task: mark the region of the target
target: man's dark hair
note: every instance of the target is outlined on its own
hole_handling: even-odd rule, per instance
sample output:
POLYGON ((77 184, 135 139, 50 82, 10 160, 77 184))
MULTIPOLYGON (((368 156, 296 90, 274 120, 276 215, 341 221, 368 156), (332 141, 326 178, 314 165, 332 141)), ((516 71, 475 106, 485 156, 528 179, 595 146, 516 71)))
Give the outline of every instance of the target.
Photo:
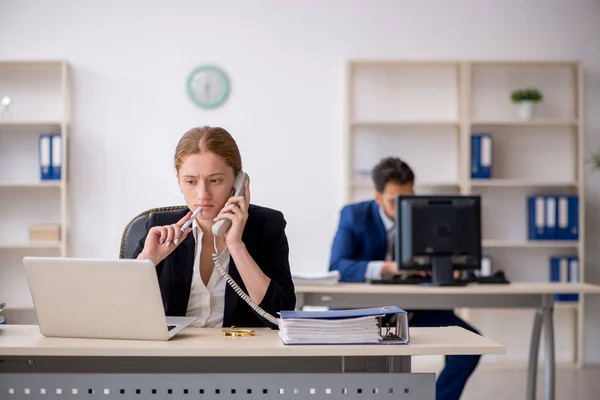
POLYGON ((414 183, 414 174, 411 168, 405 162, 398 158, 392 157, 388 157, 383 159, 373 168, 371 176, 375 185, 375 189, 379 192, 383 192, 386 184, 391 181, 395 182, 402 185, 414 183))

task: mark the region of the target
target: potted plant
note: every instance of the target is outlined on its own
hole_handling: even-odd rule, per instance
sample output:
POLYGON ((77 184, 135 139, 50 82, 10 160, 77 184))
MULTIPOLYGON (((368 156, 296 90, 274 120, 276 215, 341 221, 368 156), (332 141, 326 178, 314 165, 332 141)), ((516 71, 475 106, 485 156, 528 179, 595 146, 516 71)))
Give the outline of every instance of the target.
POLYGON ((542 101, 542 95, 540 91, 536 89, 532 88, 526 88, 512 91, 511 97, 512 101, 517 104, 518 107, 517 110, 520 117, 525 120, 529 120, 533 118, 536 103, 542 101))

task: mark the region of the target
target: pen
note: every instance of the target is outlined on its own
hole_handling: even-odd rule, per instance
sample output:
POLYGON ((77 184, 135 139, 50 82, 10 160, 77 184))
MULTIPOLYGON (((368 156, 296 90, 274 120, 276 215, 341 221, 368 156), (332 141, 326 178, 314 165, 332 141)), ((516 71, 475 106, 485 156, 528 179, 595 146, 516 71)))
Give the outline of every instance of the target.
POLYGON ((187 228, 191 225, 193 221, 202 210, 201 206, 200 208, 199 206, 193 213, 189 220, 185 222, 185 223, 181 228, 180 232, 183 233, 184 233, 187 228))

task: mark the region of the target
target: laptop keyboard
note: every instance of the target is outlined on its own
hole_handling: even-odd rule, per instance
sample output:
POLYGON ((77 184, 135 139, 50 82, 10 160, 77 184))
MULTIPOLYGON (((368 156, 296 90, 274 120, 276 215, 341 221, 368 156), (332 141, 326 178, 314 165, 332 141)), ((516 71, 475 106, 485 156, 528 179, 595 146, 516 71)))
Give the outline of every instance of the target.
POLYGON ((170 331, 178 326, 179 325, 167 325, 168 331, 170 331))

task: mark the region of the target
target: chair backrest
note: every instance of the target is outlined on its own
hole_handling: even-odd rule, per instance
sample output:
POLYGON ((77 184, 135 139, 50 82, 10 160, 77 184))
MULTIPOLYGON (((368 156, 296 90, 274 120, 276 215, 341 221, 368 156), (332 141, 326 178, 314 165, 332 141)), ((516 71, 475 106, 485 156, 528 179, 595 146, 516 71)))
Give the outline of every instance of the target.
POLYGON ((157 213, 162 213, 177 212, 184 209, 187 209, 187 206, 171 206, 169 207, 153 208, 139 214, 131 220, 125 228, 122 235, 119 256, 119 258, 131 258, 138 245, 139 241, 146 233, 146 223, 152 214, 157 213))

